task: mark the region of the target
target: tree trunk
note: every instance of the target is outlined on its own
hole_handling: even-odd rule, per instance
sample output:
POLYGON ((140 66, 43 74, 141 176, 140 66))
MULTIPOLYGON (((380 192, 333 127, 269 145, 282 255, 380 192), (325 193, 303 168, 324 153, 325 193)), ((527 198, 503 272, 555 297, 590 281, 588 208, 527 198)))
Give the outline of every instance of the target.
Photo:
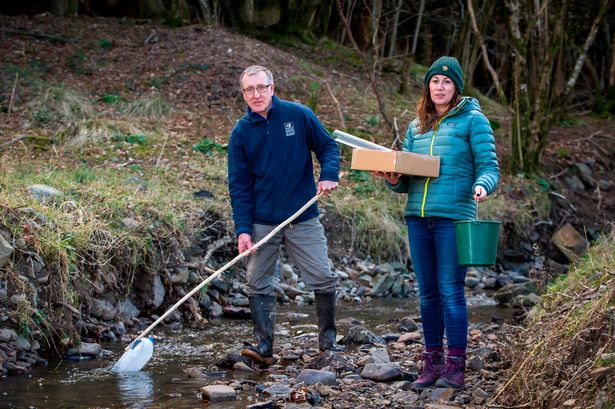
POLYGON ((63 16, 76 15, 78 11, 78 0, 52 0, 50 7, 52 14, 59 16, 63 16))
POLYGON ((397 35, 398 31, 399 19, 401 11, 403 4, 403 0, 398 0, 397 3, 392 24, 392 32, 389 39, 389 48, 387 56, 390 58, 395 54, 395 50, 397 41, 397 35))
POLYGON ((151 18, 159 18, 165 15, 167 11, 162 0, 139 0, 139 11, 140 17, 151 18))
POLYGON ((414 59, 416 54, 416 50, 417 48, 421 25, 422 19, 424 13, 425 5, 425 0, 420 0, 420 3, 418 15, 414 33, 412 47, 410 51, 410 55, 412 59, 414 59))

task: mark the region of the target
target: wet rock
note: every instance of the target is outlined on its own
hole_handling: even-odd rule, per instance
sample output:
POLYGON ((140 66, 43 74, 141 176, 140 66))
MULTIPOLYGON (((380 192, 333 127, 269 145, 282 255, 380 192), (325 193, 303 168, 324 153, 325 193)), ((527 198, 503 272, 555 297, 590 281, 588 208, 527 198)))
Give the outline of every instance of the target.
POLYGON ((205 367, 199 366, 195 367, 187 367, 182 371, 187 374, 190 378, 201 379, 213 380, 220 379, 227 379, 231 376, 229 372, 225 371, 213 371, 205 367))
POLYGON ((377 344, 386 344, 383 338, 377 336, 371 331, 362 326, 355 326, 349 330, 347 335, 343 337, 340 341, 341 344, 348 345, 377 344))
POLYGON ((368 379, 385 382, 395 380, 401 378, 402 374, 402 371, 399 365, 396 361, 395 363, 379 364, 374 363, 366 365, 361 372, 361 377, 368 379))
POLYGON ((91 359, 96 358, 100 356, 102 352, 102 347, 96 343, 92 343, 82 342, 79 346, 75 348, 71 348, 67 351, 66 355, 68 359, 76 360, 85 359, 91 359))
POLYGON ((309 369, 303 369, 297 378, 301 382, 308 386, 313 385, 318 383, 326 385, 337 385, 336 374, 328 371, 309 369))
POLYGON ((14 362, 9 361, 9 362, 4 363, 3 366, 7 371, 10 374, 22 374, 30 371, 31 370, 31 366, 29 364, 25 363, 18 364, 14 362))
POLYGON ((238 353, 231 352, 229 353, 221 359, 216 362, 216 366, 220 368, 232 368, 236 363, 241 362, 247 365, 251 365, 251 360, 243 356, 238 353))
POLYGON ((209 385, 201 388, 202 398, 203 401, 214 402, 232 401, 236 400, 236 392, 232 387, 224 385, 209 385))
POLYGON ((62 192, 50 186, 38 184, 27 186, 27 189, 33 198, 40 203, 47 204, 52 204, 57 200, 61 200, 64 195, 62 192))

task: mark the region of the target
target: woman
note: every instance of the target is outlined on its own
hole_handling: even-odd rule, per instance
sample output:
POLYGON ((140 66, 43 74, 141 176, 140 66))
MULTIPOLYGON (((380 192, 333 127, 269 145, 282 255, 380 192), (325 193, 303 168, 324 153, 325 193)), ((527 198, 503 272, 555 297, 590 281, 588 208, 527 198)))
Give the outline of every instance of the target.
POLYGON ((444 56, 435 61, 425 75, 423 93, 417 105, 417 118, 410 123, 404 143, 404 151, 441 157, 440 176, 436 178, 415 177, 373 171, 373 175, 384 178, 389 188, 396 192, 409 194, 405 212, 412 260, 419 288, 421 314, 425 340, 425 350, 422 356, 424 363, 420 376, 412 385, 414 390, 421 390, 431 386, 463 388, 467 342, 468 320, 464 291, 466 269, 458 264, 455 233, 453 221, 475 219, 477 202, 483 201, 495 188, 500 176, 492 129, 477 100, 461 96, 464 86, 462 68, 454 57, 444 56), (448 354, 444 360, 444 336, 446 332, 448 354))

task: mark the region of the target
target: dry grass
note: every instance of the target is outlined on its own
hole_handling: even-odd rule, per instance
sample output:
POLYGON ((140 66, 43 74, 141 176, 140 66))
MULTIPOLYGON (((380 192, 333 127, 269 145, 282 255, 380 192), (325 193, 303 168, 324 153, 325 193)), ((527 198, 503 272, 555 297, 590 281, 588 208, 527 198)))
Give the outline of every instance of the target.
POLYGON ((542 305, 534 308, 532 321, 524 334, 524 342, 520 342, 516 351, 510 359, 512 364, 510 381, 501 388, 493 401, 511 407, 552 408, 564 408, 564 402, 572 403, 571 407, 590 408, 611 408, 615 403, 615 358, 615 287, 615 232, 599 241, 591 250, 589 255, 567 275, 552 285, 543 297, 542 305))

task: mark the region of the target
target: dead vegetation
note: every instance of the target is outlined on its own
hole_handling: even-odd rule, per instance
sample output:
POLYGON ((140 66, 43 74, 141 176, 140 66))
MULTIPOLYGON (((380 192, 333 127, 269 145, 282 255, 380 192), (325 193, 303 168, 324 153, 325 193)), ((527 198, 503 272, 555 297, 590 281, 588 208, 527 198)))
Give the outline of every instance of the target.
POLYGON ((505 405, 494 407, 561 408, 612 408, 615 403, 615 388, 612 381, 615 376, 615 268, 615 234, 602 238, 585 258, 574 269, 554 283, 543 296, 542 304, 531 312, 529 325, 521 332, 515 350, 509 357, 512 364, 508 381, 500 388, 493 401, 505 405))

